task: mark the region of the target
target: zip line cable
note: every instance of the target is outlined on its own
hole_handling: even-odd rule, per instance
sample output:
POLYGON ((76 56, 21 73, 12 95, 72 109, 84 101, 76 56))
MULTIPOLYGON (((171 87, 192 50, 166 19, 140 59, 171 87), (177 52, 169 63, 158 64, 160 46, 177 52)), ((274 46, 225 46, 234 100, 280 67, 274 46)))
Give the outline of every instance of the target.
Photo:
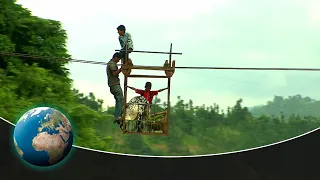
MULTIPOLYGON (((184 66, 179 66, 174 68, 179 69, 191 69, 210 70, 249 70, 268 71, 320 71, 320 68, 266 68, 246 67, 198 67, 188 66, 182 67, 184 66)), ((67 61, 68 62, 84 63, 91 64, 103 65, 107 65, 107 62, 103 62, 95 61, 84 60, 68 58, 64 58, 45 56, 30 55, 26 54, 16 53, 0 52, 0 55, 10 56, 19 57, 23 57, 37 59, 57 60, 67 61)), ((116 65, 121 66, 121 63, 116 65)))

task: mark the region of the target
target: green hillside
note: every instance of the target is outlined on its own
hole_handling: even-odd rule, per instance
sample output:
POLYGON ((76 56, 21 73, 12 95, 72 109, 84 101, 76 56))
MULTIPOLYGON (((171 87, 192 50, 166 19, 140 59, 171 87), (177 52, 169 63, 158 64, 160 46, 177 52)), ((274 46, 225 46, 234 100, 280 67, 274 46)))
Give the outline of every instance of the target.
POLYGON ((293 114, 301 116, 311 116, 320 117, 320 110, 319 112, 320 105, 320 101, 318 100, 313 99, 309 97, 308 96, 304 97, 300 95, 297 95, 293 96, 286 97, 278 96, 274 96, 274 100, 267 102, 267 104, 263 106, 259 106, 251 108, 251 113, 256 116, 267 115, 281 116, 282 114, 286 116, 289 116, 293 114))

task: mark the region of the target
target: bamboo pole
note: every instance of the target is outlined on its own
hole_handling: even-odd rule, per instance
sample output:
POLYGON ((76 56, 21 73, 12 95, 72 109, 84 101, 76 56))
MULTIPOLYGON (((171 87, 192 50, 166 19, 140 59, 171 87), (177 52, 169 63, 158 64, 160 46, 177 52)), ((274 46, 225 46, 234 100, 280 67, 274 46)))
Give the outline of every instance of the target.
MULTIPOLYGON (((164 52, 150 51, 144 51, 132 50, 134 51, 129 51, 131 52, 146 53, 161 54, 171 54, 182 55, 182 53, 178 53, 168 52, 164 52)), ((119 52, 122 51, 126 51, 124 50, 114 50, 119 52)))
POLYGON ((168 68, 161 66, 146 66, 138 65, 134 65, 130 68, 132 69, 136 69, 147 70, 157 70, 161 71, 168 70, 175 70, 172 68, 168 68))
POLYGON ((163 76, 153 75, 130 75, 127 77, 138 78, 167 78, 167 76, 163 76))
MULTIPOLYGON (((168 105, 167 110, 167 116, 166 127, 167 125, 166 135, 168 135, 169 129, 170 109, 170 96, 171 90, 170 92, 171 88, 171 77, 168 77, 168 90, 167 105, 168 105)), ((169 63, 169 64, 171 68, 172 54, 172 42, 170 45, 169 63)))
MULTIPOLYGON (((127 84, 128 78, 126 74, 124 74, 124 100, 123 111, 122 126, 122 130, 124 134, 126 129, 125 119, 126 115, 127 99, 127 84)), ((127 53, 126 52, 125 57, 125 63, 129 62, 128 61, 127 57, 128 58, 127 53)), ((127 46, 126 44, 126 51, 128 47, 127 46)), ((123 62, 122 63, 123 65, 123 62)))

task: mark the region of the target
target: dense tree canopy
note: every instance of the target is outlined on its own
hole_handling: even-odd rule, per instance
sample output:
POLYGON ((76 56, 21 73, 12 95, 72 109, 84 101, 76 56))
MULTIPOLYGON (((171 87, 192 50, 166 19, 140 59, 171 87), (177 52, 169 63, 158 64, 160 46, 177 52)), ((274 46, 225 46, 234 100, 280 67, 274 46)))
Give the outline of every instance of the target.
MULTIPOLYGON (((242 99, 238 100, 235 105, 223 112, 216 103, 211 106, 195 106, 192 100, 185 102, 180 96, 177 103, 171 107, 169 137, 132 135, 123 135, 118 126, 114 125, 112 115, 115 107, 111 107, 106 111, 102 111, 103 101, 95 97, 93 92, 86 96, 77 90, 72 88, 72 81, 68 75, 68 71, 65 67, 67 61, 47 59, 39 59, 0 55, 0 115, 5 118, 15 123, 23 113, 35 106, 50 106, 57 109, 66 114, 72 123, 75 133, 75 144, 81 146, 102 150, 126 153, 157 155, 183 155, 216 153, 244 149, 268 144, 296 136, 316 128, 320 126, 319 114, 320 102, 307 97, 303 97, 299 95, 286 98, 275 96, 274 100, 265 106, 252 108, 251 113, 248 108, 242 106, 242 99)), ((66 47, 67 35, 60 22, 35 17, 27 10, 9 0, 1 0, 0 5, 0 52, 11 52, 42 56, 51 56, 63 58, 69 58, 66 47)), ((157 106, 155 111, 160 111, 163 107, 157 106)), ((156 103, 161 103, 161 99, 155 99, 156 103)))

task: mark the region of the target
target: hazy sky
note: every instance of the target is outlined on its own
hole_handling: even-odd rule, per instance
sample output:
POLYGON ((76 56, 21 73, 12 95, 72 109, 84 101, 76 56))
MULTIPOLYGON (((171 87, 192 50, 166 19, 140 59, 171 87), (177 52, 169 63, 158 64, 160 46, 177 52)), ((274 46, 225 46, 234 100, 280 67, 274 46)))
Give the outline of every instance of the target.
MULTIPOLYGON (((173 56, 177 66, 225 66, 248 67, 310 67, 314 68, 320 66, 320 0, 203 0, 191 1, 164 0, 160 1, 134 0, 109 1, 103 0, 19 0, 18 3, 31 10, 35 16, 61 21, 68 34, 68 50, 74 59, 85 59, 99 61, 109 61, 115 50, 120 48, 116 27, 123 23, 132 34, 135 50, 169 51, 170 43, 173 43, 173 52, 183 52, 183 56, 173 56)), ((217 103, 224 107, 234 104, 237 99, 243 98, 246 106, 262 104, 269 100, 275 95, 293 95, 297 94, 308 95, 314 98, 320 98, 319 89, 320 72, 297 72, 206 70, 191 70, 177 69, 172 79, 172 102, 175 103, 179 94, 184 100, 193 99, 196 105, 217 103)), ((114 104, 114 100, 107 85, 105 66, 74 63, 68 66, 71 72, 71 77, 74 81, 74 86, 85 93, 94 92, 98 98, 102 98, 105 102, 105 106, 114 104)), ((131 53, 134 64, 145 65, 162 65, 169 56, 166 55, 131 53)), ((166 87, 167 83, 166 79, 129 79, 129 85, 143 88, 146 81, 152 80, 154 89, 166 87)), ((166 100, 167 92, 158 95, 161 99, 166 100)), ((135 94, 129 89, 128 97, 132 98, 135 94)), ((135 69, 132 73, 142 73, 135 69)), ((141 72, 148 75, 152 72, 141 72)))

